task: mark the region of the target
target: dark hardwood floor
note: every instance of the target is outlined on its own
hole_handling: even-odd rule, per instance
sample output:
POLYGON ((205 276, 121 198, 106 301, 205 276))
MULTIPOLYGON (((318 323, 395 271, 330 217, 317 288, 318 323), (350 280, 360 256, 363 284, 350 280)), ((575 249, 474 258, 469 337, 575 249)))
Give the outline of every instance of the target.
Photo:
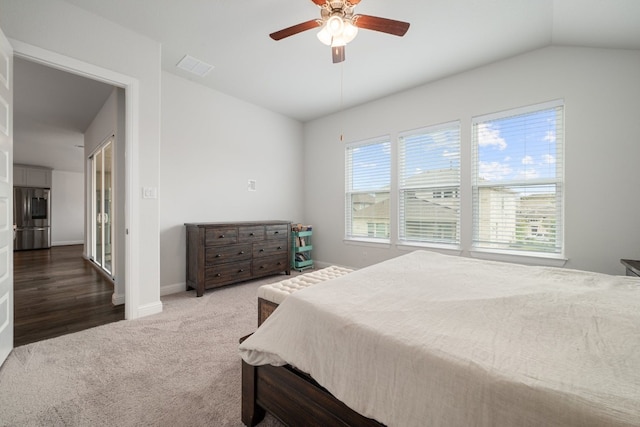
POLYGON ((59 246, 48 249, 14 252, 14 347, 78 331, 124 319, 124 305, 114 306, 111 302, 113 291, 113 283, 103 276, 86 260, 82 256, 83 245, 59 246))

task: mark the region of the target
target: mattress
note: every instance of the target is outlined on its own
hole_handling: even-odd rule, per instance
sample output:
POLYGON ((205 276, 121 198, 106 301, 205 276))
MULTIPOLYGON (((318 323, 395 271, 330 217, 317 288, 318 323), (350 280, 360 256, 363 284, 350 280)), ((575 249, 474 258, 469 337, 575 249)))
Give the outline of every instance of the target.
POLYGON ((305 372, 353 410, 389 426, 640 426, 640 279, 555 268, 525 266, 442 255, 425 251, 417 251, 333 279, 320 286, 311 286, 291 294, 252 336, 240 345, 240 355, 249 364, 291 365, 305 372))
POLYGON ((296 276, 271 284, 264 285, 258 288, 257 294, 259 298, 262 298, 276 304, 280 304, 288 296, 292 293, 318 283, 342 276, 353 271, 353 270, 345 267, 331 266, 326 268, 317 270, 311 272, 296 276))

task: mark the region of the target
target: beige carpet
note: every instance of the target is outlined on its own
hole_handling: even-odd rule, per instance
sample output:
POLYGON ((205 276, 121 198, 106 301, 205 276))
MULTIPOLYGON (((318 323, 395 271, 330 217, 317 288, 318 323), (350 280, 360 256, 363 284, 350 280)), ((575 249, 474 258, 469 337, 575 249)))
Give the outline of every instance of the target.
MULTIPOLYGON (((130 321, 123 321, 52 339, 15 348, 0 370, 0 426, 243 426, 240 419, 241 379, 240 359, 237 351, 238 339, 254 330, 257 323, 257 305, 256 290, 260 285, 281 280, 287 276, 274 276, 267 279, 209 291, 201 298, 196 298, 194 290, 162 298, 165 310, 157 315, 130 321)), ((260 426, 269 427, 282 425, 268 415, 260 426)))

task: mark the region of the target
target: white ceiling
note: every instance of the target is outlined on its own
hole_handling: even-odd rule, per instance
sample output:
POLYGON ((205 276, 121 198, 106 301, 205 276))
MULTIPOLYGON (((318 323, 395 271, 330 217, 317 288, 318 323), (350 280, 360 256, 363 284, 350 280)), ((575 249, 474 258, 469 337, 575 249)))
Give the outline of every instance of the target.
POLYGON ((640 0, 362 0, 355 12, 410 22, 411 28, 402 38, 363 29, 346 48, 347 60, 341 65, 332 63, 330 49, 317 40, 314 29, 277 42, 267 37, 271 32, 321 16, 318 8, 311 0, 65 0, 162 43, 162 69, 301 121, 313 119, 341 109, 340 81, 343 74, 342 108, 358 104, 504 58, 552 44, 640 49, 640 0), (216 67, 206 78, 193 77, 175 67, 186 53, 216 67))
POLYGON ((84 134, 112 91, 112 86, 15 57, 14 62, 14 163, 44 166, 59 170, 75 172, 84 172, 84 134))
MULTIPOLYGON (((346 49, 346 62, 333 65, 329 48, 318 42, 315 29, 276 42, 268 37, 270 33, 320 16, 318 6, 308 0, 64 0, 162 43, 162 69, 169 72, 303 122, 498 60, 550 45, 640 49, 640 0, 362 0, 355 12, 410 22, 411 28, 403 38, 362 29, 346 49), (178 69, 176 65, 185 53, 216 66, 208 76, 200 78, 178 69)), ((55 70, 16 60, 15 138, 34 138, 57 129, 61 140, 71 141, 67 134, 82 133, 108 95, 109 87, 55 70)), ((60 167, 56 169, 71 170, 71 166, 60 167)), ((16 147, 16 161, 21 151, 16 147)))

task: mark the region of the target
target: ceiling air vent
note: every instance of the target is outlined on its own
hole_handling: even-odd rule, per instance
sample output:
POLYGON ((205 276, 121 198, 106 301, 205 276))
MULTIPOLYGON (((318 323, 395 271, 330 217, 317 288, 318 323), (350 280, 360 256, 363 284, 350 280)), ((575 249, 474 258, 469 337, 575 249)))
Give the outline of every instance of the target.
POLYGON ((186 55, 178 62, 177 67, 187 71, 198 76, 203 77, 207 75, 215 66, 208 64, 189 55, 186 55))

